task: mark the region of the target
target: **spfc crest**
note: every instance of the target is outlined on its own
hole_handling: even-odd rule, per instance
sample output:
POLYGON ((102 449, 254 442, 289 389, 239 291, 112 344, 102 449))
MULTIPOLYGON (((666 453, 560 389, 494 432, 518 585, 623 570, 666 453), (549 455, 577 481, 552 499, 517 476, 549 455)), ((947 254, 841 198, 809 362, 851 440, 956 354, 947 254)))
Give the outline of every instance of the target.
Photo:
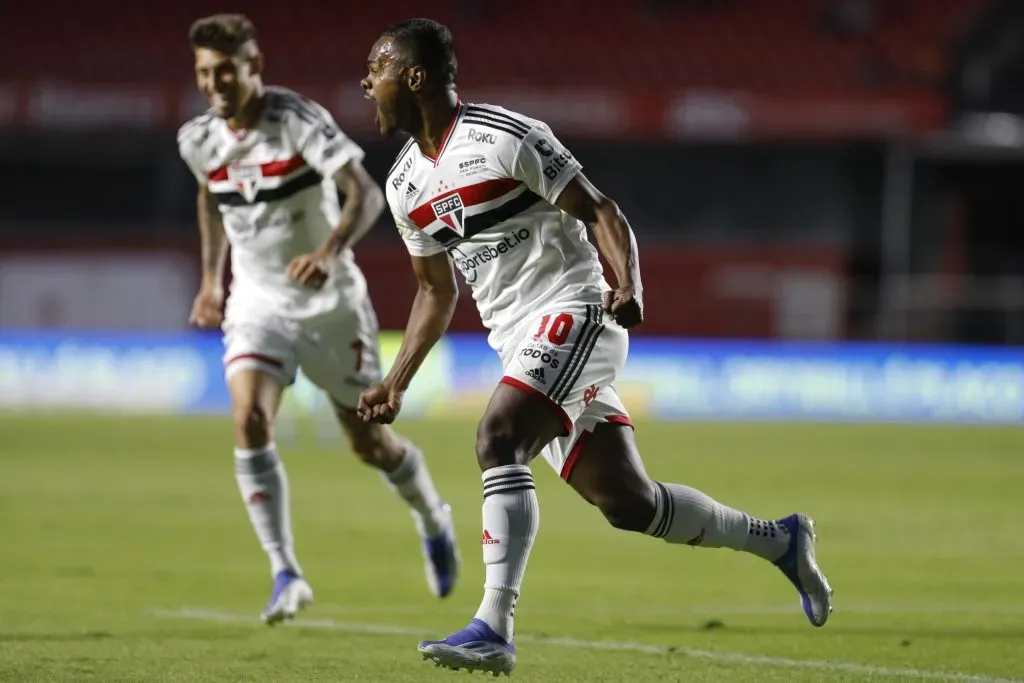
POLYGON ((464 206, 460 195, 456 193, 436 201, 432 203, 432 207, 437 218, 443 222, 461 237, 465 235, 464 226, 464 206))
POLYGON ((240 165, 232 165, 228 167, 228 179, 234 182, 240 194, 244 197, 247 202, 251 203, 255 200, 259 187, 259 183, 263 176, 261 167, 258 165, 244 166, 240 165))

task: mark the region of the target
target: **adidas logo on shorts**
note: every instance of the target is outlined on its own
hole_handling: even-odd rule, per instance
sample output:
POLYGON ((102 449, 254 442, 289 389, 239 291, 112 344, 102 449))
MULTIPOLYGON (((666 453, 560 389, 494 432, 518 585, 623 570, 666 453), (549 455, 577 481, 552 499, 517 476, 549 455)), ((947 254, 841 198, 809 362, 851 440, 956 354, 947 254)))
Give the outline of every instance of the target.
POLYGON ((541 383, 542 384, 546 383, 545 375, 543 367, 531 369, 526 371, 525 374, 529 377, 541 383))

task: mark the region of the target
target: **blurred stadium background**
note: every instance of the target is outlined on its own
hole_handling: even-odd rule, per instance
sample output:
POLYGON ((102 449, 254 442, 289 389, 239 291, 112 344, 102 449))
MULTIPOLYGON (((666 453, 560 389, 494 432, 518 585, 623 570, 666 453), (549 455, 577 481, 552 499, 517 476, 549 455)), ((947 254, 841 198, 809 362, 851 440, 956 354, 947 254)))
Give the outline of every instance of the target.
MULTIPOLYGON (((47 595, 45 618, 16 600, 0 601, 12 637, 0 639, 10 680, 143 680, 99 635, 71 645, 42 638, 66 628, 89 633, 88 618, 107 613, 92 590, 137 582, 155 607, 205 603, 255 614, 265 579, 230 478, 230 434, 218 336, 188 330, 186 318, 199 281, 194 181, 177 155, 174 130, 206 106, 194 89, 186 29, 196 16, 238 9, 254 19, 267 60, 266 81, 295 88, 324 104, 367 151, 367 167, 381 183, 400 143, 380 140, 358 86, 369 47, 386 22, 427 15, 449 24, 457 38, 462 99, 496 103, 545 120, 581 160, 590 179, 620 203, 638 235, 648 320, 635 334, 623 388, 651 468, 782 513, 782 495, 805 502, 834 533, 833 561, 855 608, 841 644, 779 646, 793 622, 770 611, 745 616, 752 629, 728 643, 731 649, 782 657, 881 662, 897 671, 813 668, 806 681, 900 679, 911 668, 974 672, 983 683, 1024 671, 1010 637, 1022 638, 1019 517, 1020 435, 1024 403, 1024 4, 1011 0, 521 0, 513 6, 488 0, 246 3, 40 0, 0 3, 0 381, 0 489, 1 531, 21 544, 4 563, 5 584, 47 595), (888 545, 869 536, 864 501, 880 516, 913 514, 888 545), (145 568, 164 554, 174 580, 127 578, 112 567, 145 568), (885 649, 902 627, 936 646, 919 651, 885 649), (897 614, 863 607, 900 600, 940 607, 897 614), (798 425, 801 421, 920 423, 913 427, 798 425), (935 527, 958 536, 938 549, 925 541, 935 527), (157 507, 182 499, 194 505, 183 518, 157 507), (762 458, 801 479, 756 471, 762 458), (206 477, 199 487, 164 458, 206 477), (989 424, 985 431, 948 427, 951 423, 989 424), (962 540, 981 525, 988 530, 976 543, 962 540), (186 577, 197 570, 211 581, 203 587, 186 577), (873 632, 879 617, 898 626, 873 632), (942 630, 954 612, 960 631, 942 630), (216 557, 213 570, 195 558, 216 557)), ((408 624, 447 627, 475 601, 477 480, 471 458, 472 422, 499 374, 469 295, 462 297, 452 328, 411 392, 407 428, 433 452, 439 479, 460 505, 469 583, 458 609, 400 617, 408 624)), ((370 520, 365 510, 383 507, 370 475, 301 455, 339 442, 309 386, 300 383, 286 409, 300 541, 331 580, 348 606, 406 596, 358 583, 382 568, 352 568, 332 539, 355 533, 366 553, 411 551, 404 535, 391 547, 365 529, 404 528, 404 517, 370 520), (325 443, 303 442, 295 425, 314 414, 325 443)), ((549 538, 531 586, 550 585, 549 606, 579 607, 557 594, 562 565, 602 566, 591 585, 614 597, 604 617, 580 617, 572 634, 671 642, 680 617, 646 615, 645 627, 622 616, 637 605, 692 601, 781 602, 781 585, 751 578, 736 600, 725 582, 732 560, 704 560, 693 573, 719 580, 707 600, 634 587, 637 569, 592 550, 607 530, 591 515, 583 532, 569 520, 589 514, 549 482, 549 538)), ((387 216, 357 249, 385 335, 385 357, 396 352, 415 288, 405 252, 387 216)), ((193 661, 197 670, 244 677, 235 664, 206 653, 171 663, 166 652, 191 653, 191 635, 157 636, 141 649, 171 673, 193 661)), ((598 680, 632 655, 595 652, 587 667, 535 680, 598 680)), ((675 564, 670 552, 613 536, 642 558, 650 587, 675 564)), ((706 680, 769 680, 770 665, 721 660, 706 680)), ((257 676, 284 665, 244 657, 270 645, 253 637, 226 645, 257 676)), ((141 628, 131 617, 113 617, 100 633, 141 628)), ((639 668, 632 675, 673 681, 669 669, 639 668)), ((686 636, 713 650, 722 645, 702 630, 686 636)), ((544 666, 570 666, 538 653, 544 666)))

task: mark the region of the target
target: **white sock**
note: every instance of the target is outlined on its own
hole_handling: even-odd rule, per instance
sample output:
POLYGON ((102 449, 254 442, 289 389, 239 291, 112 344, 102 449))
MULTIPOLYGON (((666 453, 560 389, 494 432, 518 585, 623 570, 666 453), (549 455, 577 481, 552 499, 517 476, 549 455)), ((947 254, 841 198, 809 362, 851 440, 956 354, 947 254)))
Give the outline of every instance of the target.
POLYGON ((534 482, 530 468, 522 465, 510 465, 488 469, 483 474, 483 490, 484 500, 482 509, 483 527, 482 542, 484 563, 486 568, 484 597, 475 617, 487 623, 494 631, 509 643, 513 637, 514 612, 530 551, 539 527, 540 517, 534 482))
POLYGON ((773 521, 759 519, 719 503, 698 490, 678 484, 655 482, 657 509, 654 519, 646 533, 673 543, 707 547, 722 547, 751 553, 773 562, 783 555, 789 545, 789 536, 786 528, 773 521))
POLYGON ((235 470, 239 489, 258 539, 270 558, 272 576, 287 568, 301 575, 301 569, 295 557, 290 517, 288 480, 283 464, 279 461, 274 443, 254 449, 235 448, 235 470))
POLYGON ((410 442, 405 441, 406 449, 404 458, 397 468, 390 472, 381 472, 391 489, 408 503, 420 535, 433 536, 443 532, 450 521, 443 508, 443 504, 434 484, 421 451, 410 442))

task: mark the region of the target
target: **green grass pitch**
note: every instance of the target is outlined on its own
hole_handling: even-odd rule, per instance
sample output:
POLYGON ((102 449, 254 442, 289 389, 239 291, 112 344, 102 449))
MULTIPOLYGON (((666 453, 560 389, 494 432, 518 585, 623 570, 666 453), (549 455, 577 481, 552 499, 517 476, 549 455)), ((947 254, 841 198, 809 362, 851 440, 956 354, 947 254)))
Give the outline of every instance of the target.
MULTIPOLYGON (((652 477, 695 485, 723 501, 767 517, 805 511, 818 521, 820 561, 836 591, 834 615, 823 630, 809 627, 784 576, 760 560, 730 551, 681 547, 612 530, 540 461, 535 464, 542 521, 517 613, 519 663, 514 680, 551 682, 648 681, 724 682, 955 681, 986 683, 1024 679, 1024 430, 950 427, 692 424, 639 424, 637 437, 652 477)), ((357 463, 341 444, 329 447, 308 438, 280 448, 290 474, 299 555, 317 601, 296 623, 271 630, 257 620, 269 590, 269 572, 241 505, 233 477, 230 425, 224 419, 0 415, 0 681, 125 681, 469 681, 467 675, 433 668, 415 650, 420 636, 441 636, 467 623, 481 594, 479 473, 472 453, 474 425, 468 422, 406 422, 399 429, 423 445, 442 494, 453 504, 466 569, 453 597, 439 602, 426 593, 417 539, 406 511, 370 470, 357 463)))

